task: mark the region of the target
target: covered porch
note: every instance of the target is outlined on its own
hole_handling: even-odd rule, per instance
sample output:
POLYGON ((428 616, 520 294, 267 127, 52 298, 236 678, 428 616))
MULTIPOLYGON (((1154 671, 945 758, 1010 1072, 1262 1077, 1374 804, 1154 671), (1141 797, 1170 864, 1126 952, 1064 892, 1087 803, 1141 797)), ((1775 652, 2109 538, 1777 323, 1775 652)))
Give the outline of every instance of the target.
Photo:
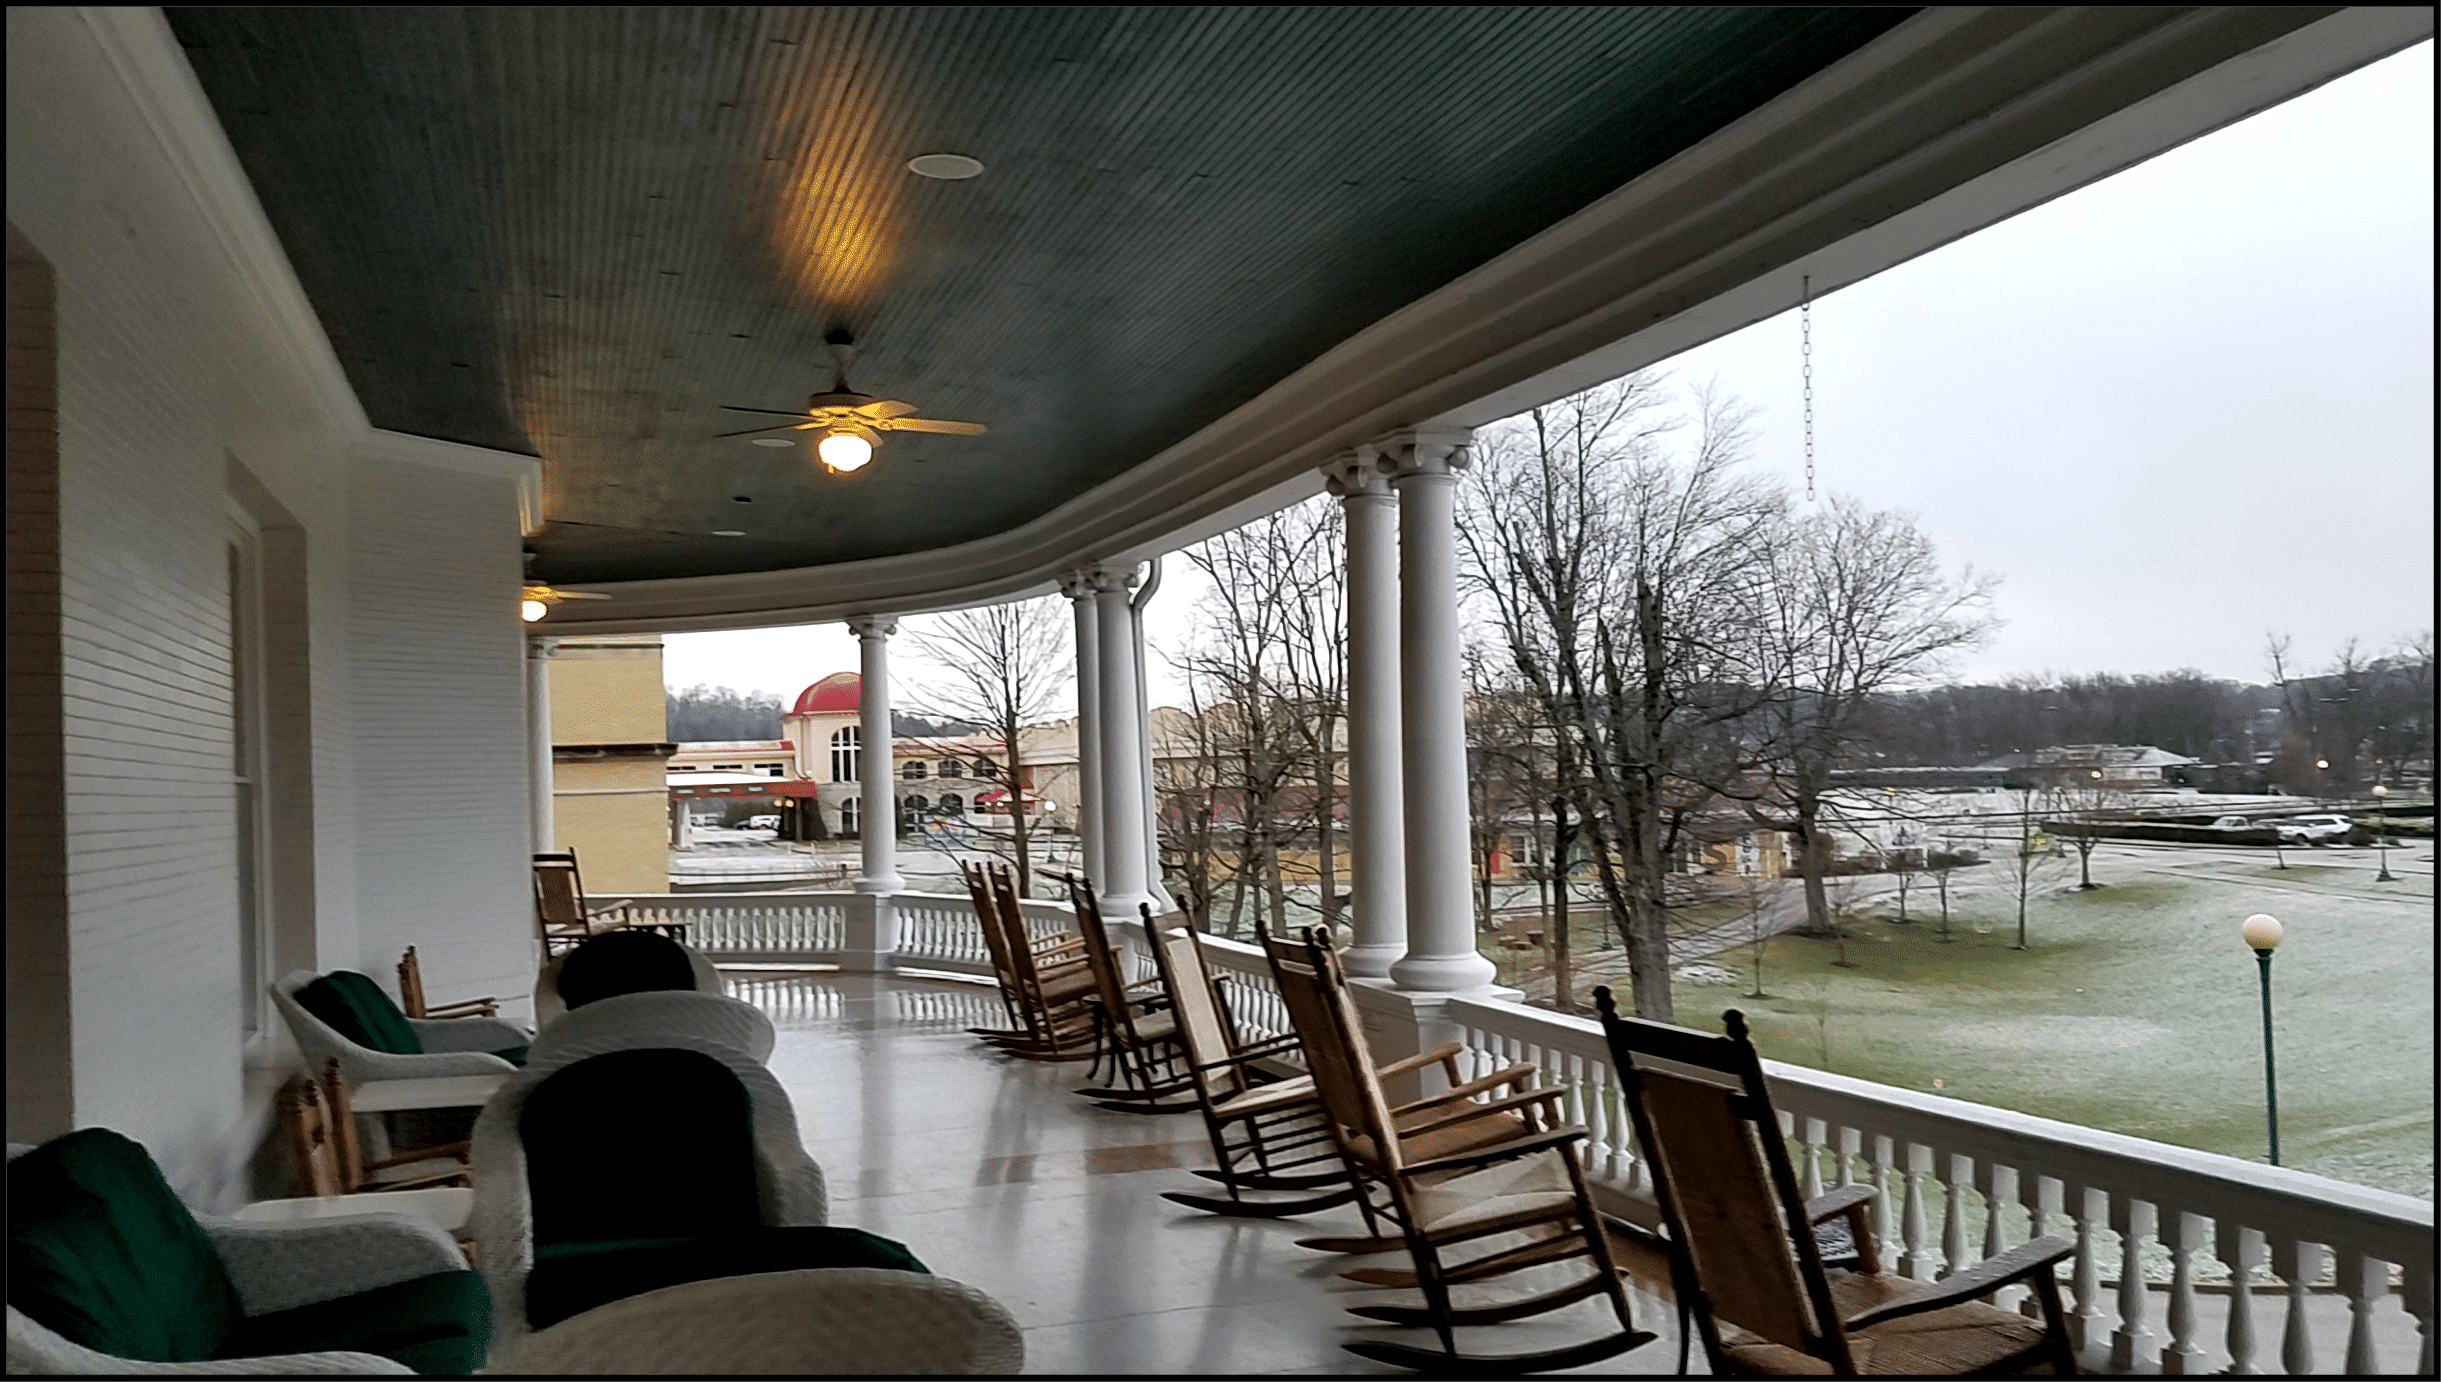
MULTIPOLYGON (((1394 42, 1287 31, 1250 56, 1229 46, 1246 23, 1336 24, 1327 11, 1077 11, 1030 32, 1025 10, 375 11, 20 7, 10 10, 8 1124, 15 1142, 108 1125, 147 1145, 187 1202, 211 1212, 280 1191, 271 1093, 300 1063, 264 988, 289 970, 387 972, 413 944, 435 995, 490 993, 523 1017, 538 967, 527 857, 554 844, 521 590, 540 580, 613 598, 555 607, 543 627, 621 633, 844 622, 861 647, 864 743, 890 742, 888 647, 899 616, 1060 590, 1076 610, 1087 862, 1114 916, 1163 901, 1151 841, 1139 609, 1162 553, 1328 488, 1347 507, 1357 971, 1389 1054, 1449 1039, 1578 1089, 1616 1210, 1637 1217, 1635 1163, 1594 1035, 1491 990, 1466 907, 1465 778, 1449 491, 1471 428, 1657 361, 2069 191, 2428 37, 2426 9, 1947 9, 1767 12, 1427 10, 1394 42), (995 453, 897 437, 860 478, 766 464, 722 433, 828 382, 823 336, 864 331, 857 380, 993 427, 995 453), (1537 61, 1553 100, 1512 99, 1498 149, 1465 142, 1488 122, 1449 89, 1487 51, 1537 61), (1014 130, 989 158, 1013 199, 954 210, 908 161, 1014 130), (1296 59, 1300 101, 1215 79, 1296 59), (1177 238, 1077 247, 1125 215, 1177 238), (1128 142, 1158 112, 1208 145, 1128 142), (1264 142, 1240 136, 1254 114, 1293 116, 1264 142), (1329 63, 1347 51, 1382 80, 1356 83, 1329 63)), ((1040 1331, 1037 1366, 1111 1371, 1341 1367, 1329 1273, 1235 1226, 1175 1222, 1145 1190, 1186 1137, 1076 1112, 1059 1071, 1003 1070, 951 1037, 993 1000, 915 971, 984 972, 966 901, 906 890, 888 832, 873 831, 852 889, 778 897, 632 898, 732 964, 838 964, 841 978, 737 980, 800 1030, 781 1056, 847 1222, 987 1254, 953 1264, 1040 1331), (928 1128, 888 1097, 938 1084, 986 1099, 992 1117, 928 1128), (1025 1305, 1051 1260, 1079 1287, 1056 1311, 1025 1305), (1139 1315, 1151 1353, 1116 1359, 1104 1321, 1139 1315)), ((2432 1368, 2431 1205, 1832 1077, 1781 1072, 1812 1175, 1881 1180, 1887 1237, 1922 1275, 2027 1231, 2074 1232, 2085 1355, 2111 1372, 2432 1368), (2260 1268, 2268 1287, 2213 1324, 2213 1282, 2260 1268)), ((891 817, 886 762, 865 771, 866 819, 891 817)), ((1224 951, 1257 1014, 1266 982, 1252 955, 1224 951)))

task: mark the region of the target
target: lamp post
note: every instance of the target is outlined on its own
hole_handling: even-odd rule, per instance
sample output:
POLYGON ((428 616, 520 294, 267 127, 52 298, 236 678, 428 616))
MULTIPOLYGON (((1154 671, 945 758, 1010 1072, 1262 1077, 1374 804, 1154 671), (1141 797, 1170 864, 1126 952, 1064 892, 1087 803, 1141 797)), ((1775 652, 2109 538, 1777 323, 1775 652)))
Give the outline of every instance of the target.
POLYGON ((2386 854, 2388 838, 2387 831, 2388 824, 2385 807, 2386 787, 2377 783, 2370 789, 2374 799, 2378 824, 2375 828, 2374 836, 2380 862, 2380 870, 2375 881, 2396 881, 2387 869, 2386 854))
POLYGON ((2280 1165, 2270 980, 2273 952, 2284 934, 2281 923, 2271 915, 2259 913, 2248 917, 2242 925, 2241 935, 2245 944, 2253 950, 2258 960, 2263 1024, 2270 1165, 2280 1165))

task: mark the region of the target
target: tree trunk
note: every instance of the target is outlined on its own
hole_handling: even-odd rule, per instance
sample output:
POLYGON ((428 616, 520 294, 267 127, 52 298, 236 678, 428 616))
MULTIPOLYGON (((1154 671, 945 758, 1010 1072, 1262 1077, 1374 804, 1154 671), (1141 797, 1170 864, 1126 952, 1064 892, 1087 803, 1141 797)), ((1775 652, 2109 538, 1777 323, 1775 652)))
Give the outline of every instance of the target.
MULTIPOLYGON (((1572 953, 1566 892, 1563 886, 1553 892, 1551 926, 1555 1005, 1560 1012, 1573 1014, 1578 1010, 1573 995, 1572 953)), ((1547 858, 1545 874, 1565 865, 1554 860, 1564 860, 1569 830, 1568 808, 1563 798, 1553 802, 1555 855, 1547 858)))

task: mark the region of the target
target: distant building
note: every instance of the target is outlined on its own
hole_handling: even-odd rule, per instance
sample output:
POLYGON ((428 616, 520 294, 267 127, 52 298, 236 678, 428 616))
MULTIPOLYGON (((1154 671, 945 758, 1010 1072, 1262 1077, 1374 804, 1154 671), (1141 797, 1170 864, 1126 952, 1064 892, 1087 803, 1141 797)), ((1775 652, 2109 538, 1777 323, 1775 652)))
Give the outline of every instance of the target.
POLYGON ((2199 760, 2154 747, 2107 744, 2062 745, 2000 757, 1975 766, 1981 769, 1996 769, 2002 771, 2004 787, 2048 786, 2071 776, 2112 788, 2131 791, 2166 790, 2172 786, 2171 769, 2198 764, 2199 760))
POLYGON ((667 741, 660 636, 603 634, 559 637, 548 660, 552 770, 552 839, 557 848, 576 850, 588 890, 606 893, 665 891, 667 886, 669 841, 663 767, 677 746, 667 741))

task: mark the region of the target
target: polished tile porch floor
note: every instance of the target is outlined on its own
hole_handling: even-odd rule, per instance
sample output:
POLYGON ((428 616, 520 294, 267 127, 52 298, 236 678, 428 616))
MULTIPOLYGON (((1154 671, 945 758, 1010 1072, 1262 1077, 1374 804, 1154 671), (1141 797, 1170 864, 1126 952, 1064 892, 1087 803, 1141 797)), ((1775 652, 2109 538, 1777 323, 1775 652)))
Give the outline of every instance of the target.
MULTIPOLYGON (((1160 1190, 1210 1186, 1188 1170, 1211 1164, 1200 1120, 1192 1114, 1145 1116, 1096 1109, 1069 1091, 1086 1082, 1084 1064, 1045 1065, 990 1053, 964 1029, 1003 1024, 996 991, 980 985, 832 973, 801 976, 730 971, 731 991, 765 1008, 780 1031, 770 1066, 793 1097, 803 1139, 828 1177, 832 1221, 906 1242, 936 1273, 975 1285, 1002 1301, 1025 1329, 1029 1373, 1102 1375, 1396 1372, 1343 1351, 1341 1342, 1370 1336, 1427 1342, 1427 1332, 1395 1330, 1345 1314, 1345 1306, 1400 1298, 1338 1278, 1351 1265, 1404 1265, 1401 1259, 1334 1257, 1295 1247, 1297 1237, 1361 1231, 1354 1209, 1342 1208, 1300 1220, 1229 1220, 1163 1201, 1160 1190)), ((1461 1346, 1501 1354, 1554 1346, 1600 1332, 1608 1312, 1589 1301, 1542 1319, 1461 1333, 1461 1346)), ((1666 1299, 1640 1287, 1632 1295, 1637 1325, 1660 1339, 1586 1371, 1667 1374, 1676 1365, 1675 1324, 1666 1299)))

